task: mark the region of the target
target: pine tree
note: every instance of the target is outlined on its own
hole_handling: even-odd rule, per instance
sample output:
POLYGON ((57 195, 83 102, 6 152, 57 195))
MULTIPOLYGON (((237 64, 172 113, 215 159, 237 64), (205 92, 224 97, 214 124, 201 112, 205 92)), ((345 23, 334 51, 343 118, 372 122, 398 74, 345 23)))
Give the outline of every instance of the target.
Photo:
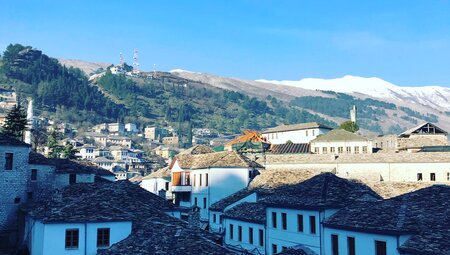
POLYGON ((1 133, 3 134, 20 140, 23 141, 23 137, 24 133, 27 123, 26 114, 25 112, 20 105, 21 104, 16 104, 7 115, 1 133))

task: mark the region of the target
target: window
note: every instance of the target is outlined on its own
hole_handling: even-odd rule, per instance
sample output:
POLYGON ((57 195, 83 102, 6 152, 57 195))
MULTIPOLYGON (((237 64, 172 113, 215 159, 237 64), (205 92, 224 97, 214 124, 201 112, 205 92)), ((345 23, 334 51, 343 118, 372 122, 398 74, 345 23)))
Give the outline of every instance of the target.
POLYGON ((74 249, 78 248, 79 244, 79 229, 67 229, 65 235, 65 248, 68 249, 74 249))
POLYGON ((286 246, 282 246, 282 252, 286 250, 288 248, 286 246))
POLYGON ((365 153, 369 152, 368 151, 368 150, 367 146, 363 146, 362 148, 362 152, 365 153))
POLYGON ((202 184, 202 174, 199 174, 199 185, 201 188, 202 184))
POLYGON ((332 235, 331 235, 332 251, 332 255, 339 255, 338 238, 338 236, 334 234, 332 235))
POLYGON ((417 173, 417 181, 422 181, 423 179, 422 173, 417 173))
POLYGON ((386 242, 384 241, 375 241, 375 254, 378 255, 387 255, 386 242))
POLYGON ((330 147, 330 153, 335 153, 335 147, 330 147))
POLYGON ((352 147, 348 146, 346 148, 346 153, 349 154, 351 153, 351 148, 352 147))
POLYGON ((450 181, 450 172, 448 172, 447 175, 447 181, 450 181))
POLYGON ((436 177, 435 173, 430 173, 430 181, 436 181, 436 177))
POLYGON ((338 153, 343 153, 343 147, 338 147, 338 153))
POLYGON ((229 232, 230 230, 229 235, 230 239, 233 240, 234 236, 233 237, 234 232, 233 234, 234 230, 234 228, 233 224, 230 224, 229 227, 229 232))
POLYGON ((281 213, 282 223, 282 229, 285 230, 287 229, 287 214, 285 213, 281 213))
POLYGON ((76 174, 69 174, 69 184, 71 185, 76 183, 76 174))
POLYGON ((353 237, 347 237, 347 243, 348 255, 354 255, 356 254, 355 243, 355 238, 353 237))
POLYGON ((272 254, 276 254, 277 252, 277 245, 276 244, 272 244, 272 254))
POLYGON ((13 168, 13 153, 5 153, 5 170, 12 170, 13 168))
POLYGON ((315 153, 318 154, 319 154, 319 147, 315 147, 315 153))
POLYGON ((217 217, 215 213, 213 215, 213 221, 215 224, 217 219, 215 218, 217 217))
POLYGON ((207 174, 205 174, 205 186, 208 186, 209 184, 209 180, 208 179, 209 175, 207 174))
POLYGON ((310 221, 310 233, 312 234, 316 234, 316 227, 315 216, 311 216, 309 217, 310 221))
POLYGON ((312 136, 315 136, 315 130, 312 130, 312 136))
POLYGON ((308 130, 305 131, 306 135, 307 137, 308 135, 308 130))
POLYGON ((355 146, 354 148, 354 152, 355 154, 359 154, 359 146, 355 146))
POLYGON ((249 227, 249 243, 252 244, 253 244, 254 240, 253 239, 253 228, 251 227, 249 227))
POLYGON ((29 200, 33 199, 33 192, 27 192, 27 199, 29 199, 29 200))
POLYGON ((193 185, 195 188, 196 184, 196 176, 197 175, 193 174, 193 185))
POLYGON ((196 196, 194 199, 194 205, 197 206, 198 204, 198 200, 196 196))
POLYGON ((31 181, 36 181, 37 179, 37 169, 31 169, 31 181))
POLYGON ((110 228, 101 228, 97 229, 97 247, 109 247, 110 243, 110 228))
POLYGON ((297 226, 298 232, 302 232, 304 231, 303 220, 303 215, 299 214, 297 216, 297 226))
POLYGON ((327 147, 323 147, 322 149, 322 153, 325 154, 327 154, 327 147))
POLYGON ((260 246, 264 246, 264 234, 263 229, 259 229, 259 244, 260 246))
POLYGON ((238 226, 238 241, 242 242, 242 226, 238 226))
POLYGON ((272 212, 272 226, 273 228, 277 228, 277 214, 276 212, 272 212))
POLYGON ((207 200, 205 196, 203 199, 203 208, 206 209, 207 207, 207 200))
POLYGON ((14 200, 15 205, 16 204, 20 203, 21 199, 20 197, 16 197, 14 200))
POLYGON ((169 182, 166 182, 165 185, 165 190, 168 191, 169 189, 169 182))

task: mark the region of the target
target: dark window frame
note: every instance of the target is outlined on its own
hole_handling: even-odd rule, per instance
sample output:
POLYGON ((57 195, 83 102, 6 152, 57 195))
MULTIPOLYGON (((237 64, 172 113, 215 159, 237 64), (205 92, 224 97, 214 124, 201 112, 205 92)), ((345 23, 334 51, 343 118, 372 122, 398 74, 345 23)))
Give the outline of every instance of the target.
POLYGON ((242 226, 238 225, 238 241, 241 242, 242 242, 242 226))
POLYGON ((97 231, 97 247, 109 247, 110 245, 110 228, 98 228, 97 231))
POLYGON ((66 229, 65 234, 65 249, 78 249, 79 247, 79 230, 78 228, 76 229, 66 229))
POLYGON ((300 232, 304 232, 304 221, 303 216, 302 214, 298 214, 297 217, 297 231, 300 232))
POLYGON ((4 169, 7 170, 13 170, 13 168, 14 154, 9 152, 6 152, 5 155, 5 162, 4 169))
POLYGON ((249 243, 251 244, 255 243, 254 242, 253 232, 254 232, 252 227, 249 227, 249 243))
POLYGON ((331 255, 339 255, 339 238, 337 234, 332 234, 331 237, 331 255))
POLYGON ((375 241, 375 254, 378 255, 387 255, 387 243, 386 241, 376 240, 375 241), (380 250, 381 249, 383 250, 380 250))
POLYGON ((264 245, 264 231, 263 229, 259 229, 258 233, 259 235, 259 244, 262 248, 264 245))
POLYGON ((272 226, 273 228, 277 228, 277 214, 276 212, 272 212, 272 226))
POLYGON ((317 230, 316 232, 316 217, 314 216, 309 216, 310 230, 310 234, 316 234, 317 230))
POLYGON ((282 228, 283 230, 287 230, 287 213, 281 213, 282 224, 282 228))
POLYGON ((38 175, 37 169, 31 169, 31 173, 30 180, 33 181, 37 181, 37 173, 38 175))
POLYGON ((356 255, 356 241, 355 237, 348 236, 347 239, 347 245, 348 255, 356 255))
POLYGON ((69 185, 72 185, 77 183, 77 175, 75 173, 71 173, 70 175, 69 173, 69 185))
POLYGON ((233 224, 229 224, 229 237, 232 241, 234 237, 234 228, 233 224))

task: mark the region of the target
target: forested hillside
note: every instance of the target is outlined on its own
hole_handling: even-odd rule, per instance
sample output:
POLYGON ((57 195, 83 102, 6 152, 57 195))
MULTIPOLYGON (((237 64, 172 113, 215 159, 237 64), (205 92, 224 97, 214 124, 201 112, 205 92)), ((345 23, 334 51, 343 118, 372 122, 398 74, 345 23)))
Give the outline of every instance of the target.
POLYGON ((183 79, 169 78, 163 76, 144 78, 132 78, 121 75, 114 75, 109 72, 91 84, 83 73, 79 69, 62 66, 54 59, 31 47, 17 44, 9 45, 2 56, 0 72, 0 85, 5 88, 14 88, 22 98, 29 95, 34 99, 38 113, 54 115, 62 121, 67 121, 77 124, 94 124, 106 121, 135 121, 143 126, 149 124, 173 125, 181 131, 186 130, 190 127, 208 127, 224 133, 237 133, 245 129, 262 129, 284 123, 289 124, 301 122, 317 121, 332 126, 337 124, 319 116, 286 104, 270 96, 263 100, 248 96, 241 93, 211 87, 207 85, 183 79))

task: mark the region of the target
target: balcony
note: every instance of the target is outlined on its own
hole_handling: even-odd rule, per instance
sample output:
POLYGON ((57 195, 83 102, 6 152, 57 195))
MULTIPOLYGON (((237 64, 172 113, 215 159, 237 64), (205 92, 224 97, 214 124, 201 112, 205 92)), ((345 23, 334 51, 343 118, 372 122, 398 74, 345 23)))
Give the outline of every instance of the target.
POLYGON ((172 192, 190 192, 192 191, 192 187, 189 185, 181 185, 179 186, 172 186, 172 192))

